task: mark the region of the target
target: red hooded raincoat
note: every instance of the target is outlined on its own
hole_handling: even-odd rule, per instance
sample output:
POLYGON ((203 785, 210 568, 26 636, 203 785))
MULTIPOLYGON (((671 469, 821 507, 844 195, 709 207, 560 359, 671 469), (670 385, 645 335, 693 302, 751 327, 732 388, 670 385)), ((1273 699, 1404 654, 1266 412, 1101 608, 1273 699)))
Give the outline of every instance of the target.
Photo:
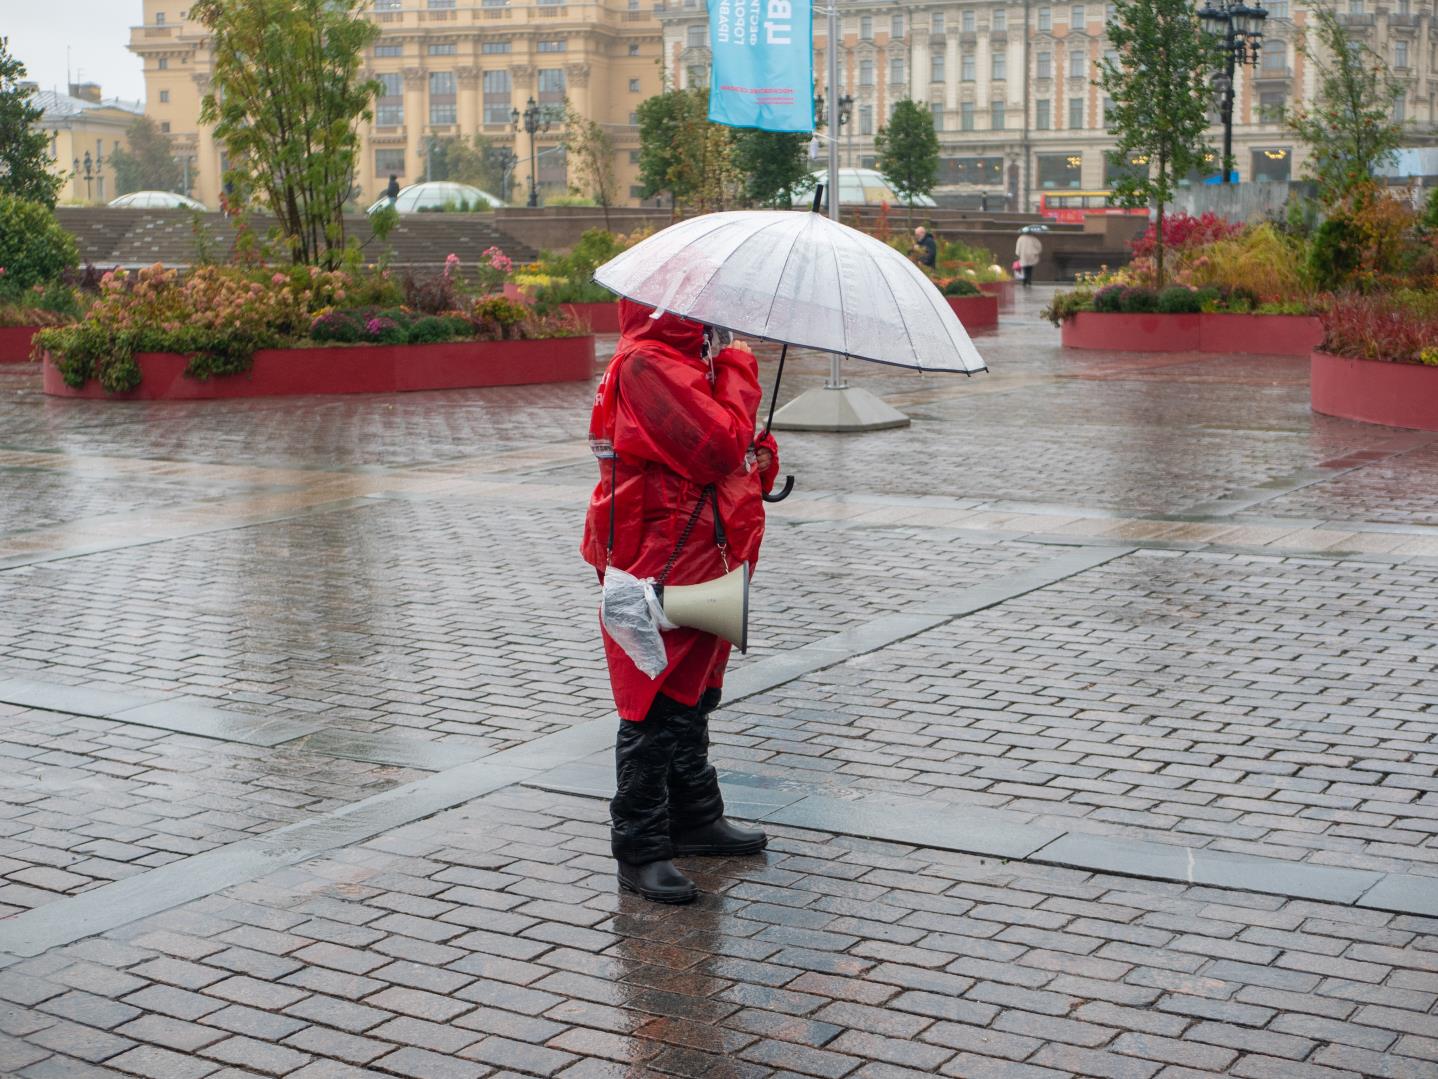
MULTIPOLYGON (((701 351, 704 327, 669 313, 653 319, 651 309, 624 299, 620 304, 621 336, 616 353, 598 387, 591 420, 590 439, 611 445, 616 455, 614 491, 611 495, 611 460, 599 460, 600 476, 587 515, 581 554, 601 575, 609 563, 642 579, 660 574, 707 484, 715 485, 727 544, 727 566, 715 542, 712 502, 708 500, 666 583, 681 586, 715 579, 742 562, 755 565, 765 525, 761 491, 768 491, 778 470, 777 451, 770 436, 755 437, 756 415, 761 396, 754 355, 731 347, 715 356, 713 383, 701 351), (762 477, 748 453, 755 444, 768 447, 775 459, 762 477), (615 498, 613 550, 608 552, 611 496, 615 498)), ((657 679, 647 678, 605 632, 604 644, 617 711, 623 720, 642 721, 659 691, 687 706, 696 703, 707 688, 720 686, 731 645, 713 635, 686 627, 664 633, 669 666, 657 679)))

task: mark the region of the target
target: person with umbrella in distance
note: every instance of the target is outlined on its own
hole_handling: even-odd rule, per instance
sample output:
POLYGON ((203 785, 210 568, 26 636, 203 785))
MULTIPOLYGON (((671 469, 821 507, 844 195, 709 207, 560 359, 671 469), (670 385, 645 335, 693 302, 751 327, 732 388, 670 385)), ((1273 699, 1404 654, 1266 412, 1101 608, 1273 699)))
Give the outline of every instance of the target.
MULTIPOLYGON (((756 359, 750 347, 708 326, 625 299, 620 301, 621 339, 597 390, 589 434, 601 471, 586 516, 582 554, 603 578, 609 568, 675 585, 699 584, 719 577, 745 562, 752 572, 764 531, 763 499, 778 473, 777 447, 768 432, 755 437, 756 416, 761 397, 756 359)), ((698 896, 694 883, 672 864, 674 856, 750 854, 764 849, 765 833, 727 821, 716 771, 708 762, 708 717, 718 704, 731 645, 713 634, 686 626, 663 632, 665 666, 655 678, 645 674, 601 622, 605 653, 620 725, 616 746, 616 793, 611 805, 611 846, 621 887, 657 902, 687 902, 698 896)))
POLYGON ((1037 235, 1026 228, 1021 230, 1015 248, 1016 259, 1022 272, 1022 281, 1025 288, 1031 287, 1034 269, 1039 262, 1042 254, 1042 244, 1037 235))

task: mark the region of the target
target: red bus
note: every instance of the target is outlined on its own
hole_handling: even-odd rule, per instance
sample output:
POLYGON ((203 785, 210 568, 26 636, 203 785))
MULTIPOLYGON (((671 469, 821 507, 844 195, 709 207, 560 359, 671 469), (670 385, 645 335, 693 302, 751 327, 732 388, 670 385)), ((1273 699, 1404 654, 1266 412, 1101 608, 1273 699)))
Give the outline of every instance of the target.
POLYGON ((1110 190, 1084 191, 1067 190, 1063 191, 1041 192, 1039 202, 1039 213, 1045 218, 1064 223, 1082 223, 1087 216, 1106 215, 1148 216, 1147 207, 1129 208, 1109 204, 1110 190))

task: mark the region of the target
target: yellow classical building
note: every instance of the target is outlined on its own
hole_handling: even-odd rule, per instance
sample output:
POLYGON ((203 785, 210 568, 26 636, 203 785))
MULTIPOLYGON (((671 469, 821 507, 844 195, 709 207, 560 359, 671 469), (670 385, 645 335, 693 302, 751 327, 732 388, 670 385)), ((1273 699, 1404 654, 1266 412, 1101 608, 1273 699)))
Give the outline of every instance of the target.
POLYGON ((69 94, 36 89, 31 103, 42 109, 42 116, 34 126, 43 130, 48 138, 52 172, 64 179, 58 195, 59 202, 67 204, 93 204, 106 202, 119 194, 110 160, 114 151, 128 147, 128 128, 143 111, 141 103, 102 98, 99 85, 91 83, 71 85, 69 94))
MULTIPOLYGON (((532 177, 530 135, 514 129, 511 116, 532 98, 541 105, 560 106, 566 99, 582 115, 601 123, 614 141, 618 203, 637 202, 638 103, 660 91, 660 29, 650 0, 611 0, 607 3, 533 0, 374 0, 371 16, 383 31, 366 56, 365 73, 384 85, 371 122, 363 131, 356 181, 362 204, 381 196, 392 173, 403 185, 425 179, 428 150, 435 140, 480 134, 514 154, 511 201, 523 202, 532 177)), ((185 0, 143 0, 142 24, 133 28, 129 47, 143 62, 147 94, 146 112, 171 135, 177 156, 189 164, 194 196, 211 207, 218 204, 225 161, 210 131, 199 123, 200 99, 211 83, 212 57, 205 28, 189 18, 185 0)), ((572 179, 557 124, 535 136, 536 178, 541 195, 568 192, 572 179)))

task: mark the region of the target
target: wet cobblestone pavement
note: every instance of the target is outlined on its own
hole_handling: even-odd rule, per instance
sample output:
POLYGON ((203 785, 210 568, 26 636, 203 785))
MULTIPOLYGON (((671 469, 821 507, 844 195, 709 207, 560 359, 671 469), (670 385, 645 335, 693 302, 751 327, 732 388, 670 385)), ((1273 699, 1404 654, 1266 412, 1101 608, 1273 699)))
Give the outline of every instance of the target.
MULTIPOLYGON (((734 815, 765 822, 773 843, 760 857, 687 863, 706 893, 692 908, 656 908, 615 892, 603 804, 613 721, 591 614, 597 595, 576 543, 594 468, 582 438, 590 385, 180 405, 47 400, 32 367, 0 367, 0 1076, 34 1079, 319 1079, 658 1076, 1268 1079, 1438 1076, 1438 437, 1312 416, 1303 361, 1065 352, 1038 315, 1042 291, 979 341, 993 374, 951 381, 851 363, 847 374, 910 413, 912 428, 855 438, 788 434, 780 443, 798 492, 771 512, 746 657, 737 658, 713 735, 734 815)), ((821 381, 825 360, 799 354, 785 397, 821 381)))

